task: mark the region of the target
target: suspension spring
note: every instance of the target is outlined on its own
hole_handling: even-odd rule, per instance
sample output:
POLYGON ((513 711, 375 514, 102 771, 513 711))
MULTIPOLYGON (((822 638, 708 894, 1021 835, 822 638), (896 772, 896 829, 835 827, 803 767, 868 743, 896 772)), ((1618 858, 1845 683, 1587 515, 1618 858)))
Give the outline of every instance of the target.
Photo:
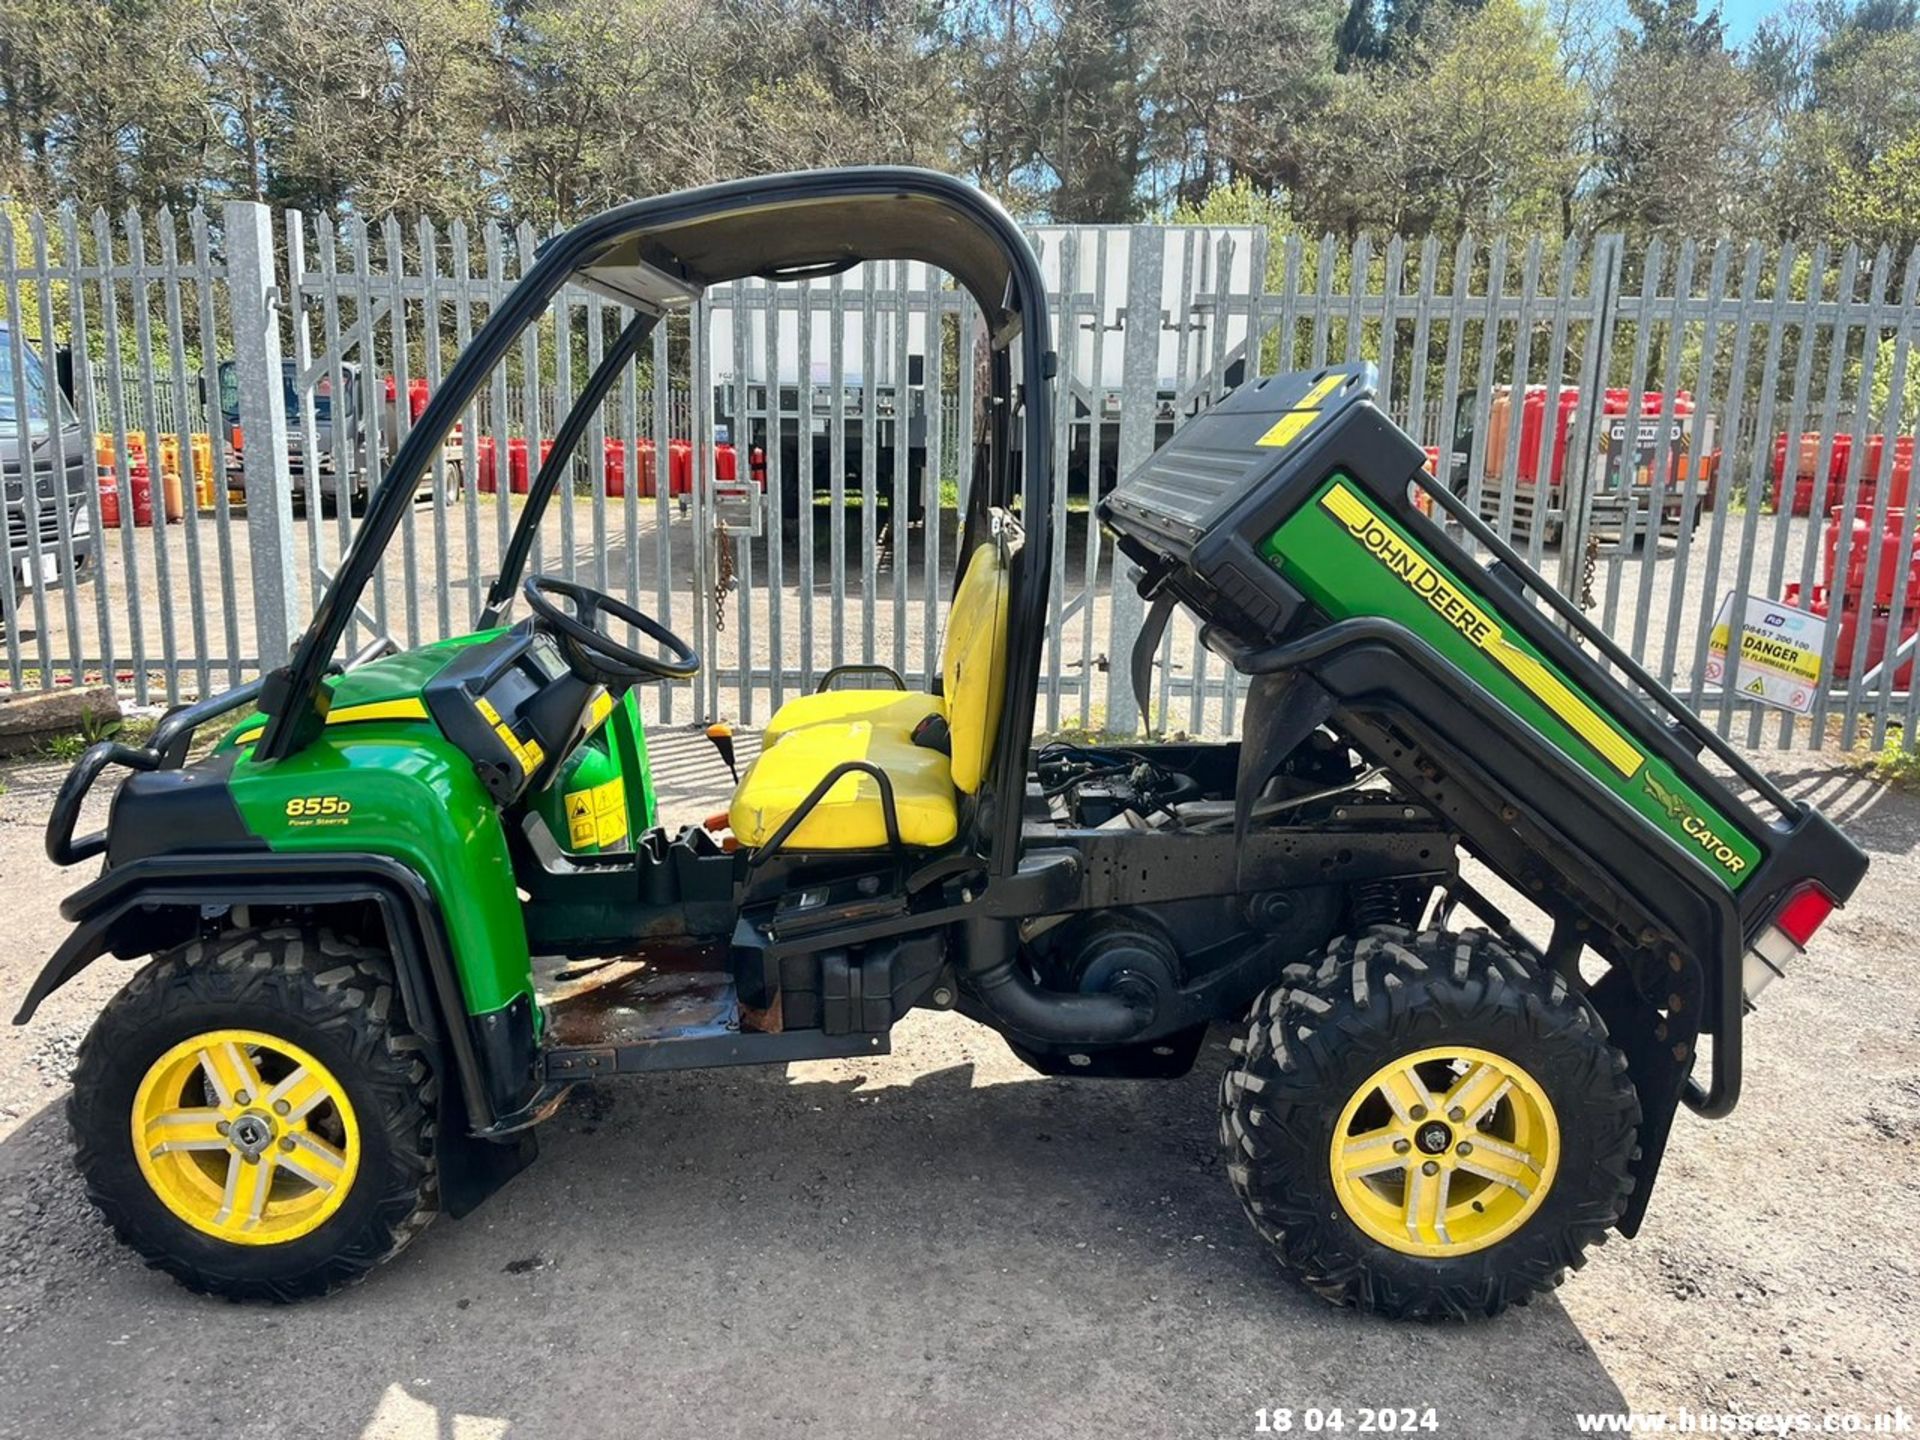
POLYGON ((1397 883, 1391 880, 1372 880, 1355 885, 1351 891, 1350 902, 1353 929, 1358 932, 1382 925, 1396 925, 1402 923, 1401 899, 1397 883))

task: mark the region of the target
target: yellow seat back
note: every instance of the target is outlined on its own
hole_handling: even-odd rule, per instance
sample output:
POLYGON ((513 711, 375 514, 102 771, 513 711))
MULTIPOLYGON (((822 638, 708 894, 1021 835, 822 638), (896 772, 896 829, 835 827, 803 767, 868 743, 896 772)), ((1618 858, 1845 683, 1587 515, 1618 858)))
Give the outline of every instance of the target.
POLYGON ((1001 543, 996 536, 978 544, 968 561, 949 613, 942 653, 943 690, 950 735, 950 773, 955 788, 969 794, 978 792, 995 739, 1005 691, 1009 613, 1009 571, 1001 543))

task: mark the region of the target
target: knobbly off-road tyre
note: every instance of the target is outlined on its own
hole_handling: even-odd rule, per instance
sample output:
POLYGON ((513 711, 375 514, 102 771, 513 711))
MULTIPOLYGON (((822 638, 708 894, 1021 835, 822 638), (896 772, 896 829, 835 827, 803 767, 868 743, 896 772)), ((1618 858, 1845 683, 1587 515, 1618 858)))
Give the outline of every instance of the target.
POLYGON ((438 1081, 402 1016, 388 956, 318 929, 246 930, 186 944, 151 961, 109 1002, 80 1047, 68 1113, 87 1194, 123 1243, 192 1290, 234 1298, 287 1302, 318 1296, 355 1281, 403 1248, 438 1212, 433 1126, 438 1081))
POLYGON ((1230 1180, 1256 1230, 1287 1268, 1329 1301, 1393 1317, 1486 1317, 1556 1286, 1613 1225, 1628 1198, 1640 1107, 1622 1056, 1609 1042, 1600 1018, 1573 986, 1489 934, 1382 928, 1332 941, 1319 962, 1295 966, 1255 1002, 1222 1083, 1220 1136, 1230 1180), (1483 1105, 1481 1095, 1502 1079, 1496 1099, 1483 1105))

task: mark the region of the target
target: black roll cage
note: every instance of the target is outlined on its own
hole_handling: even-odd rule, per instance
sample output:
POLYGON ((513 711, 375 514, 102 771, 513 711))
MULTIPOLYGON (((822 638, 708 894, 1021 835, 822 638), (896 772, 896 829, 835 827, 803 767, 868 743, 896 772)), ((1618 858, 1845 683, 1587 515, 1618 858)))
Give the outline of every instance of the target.
POLYGON ((1057 370, 1039 262, 1019 226, 999 204, 965 181, 938 172, 904 167, 858 167, 801 172, 729 182, 633 202, 608 210, 553 238, 446 374, 375 488, 360 528, 288 664, 264 677, 260 707, 270 718, 253 757, 266 764, 291 756, 312 740, 325 716, 328 665, 412 498, 417 480, 492 371, 565 285, 619 248, 643 270, 650 290, 611 292, 640 311, 583 389, 532 485, 482 618, 495 618, 518 584, 541 516, 608 386, 667 309, 687 306, 711 285, 750 274, 777 280, 823 274, 866 260, 917 259, 957 275, 986 314, 992 347, 986 505, 1018 511, 1027 540, 1011 576, 1006 705, 984 789, 1004 796, 984 818, 990 876, 1012 876, 1020 863, 1021 809, 1019 793, 1033 721, 1047 606, 1054 482, 1050 382, 1057 370), (849 201, 849 221, 872 218, 874 203, 919 202, 913 226, 877 237, 860 224, 810 229, 792 254, 746 263, 724 243, 730 239, 768 245, 768 219, 785 209, 818 220, 820 206, 849 201), (672 250, 676 239, 688 233, 708 242, 705 252, 729 257, 718 270, 704 273, 672 250), (1011 426, 1016 392, 1021 399, 1021 471, 1016 485, 1011 426), (1021 353, 1017 392, 1008 352, 1017 337, 1021 353), (1004 293, 986 293, 994 280, 1004 282, 1004 293), (940 223, 919 224, 918 209, 940 223))

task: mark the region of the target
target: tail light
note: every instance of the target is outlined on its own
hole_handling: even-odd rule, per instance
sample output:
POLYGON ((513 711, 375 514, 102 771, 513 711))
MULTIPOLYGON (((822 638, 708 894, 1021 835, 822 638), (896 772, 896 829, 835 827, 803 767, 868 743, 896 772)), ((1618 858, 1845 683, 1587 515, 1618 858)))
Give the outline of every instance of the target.
POLYGON ((1833 899, 1815 885, 1807 884, 1793 891, 1751 943, 1745 953, 1743 969, 1743 991, 1748 1008, 1753 1008, 1759 995, 1775 978, 1783 976, 1788 965, 1803 953, 1807 943, 1836 907, 1833 899))

